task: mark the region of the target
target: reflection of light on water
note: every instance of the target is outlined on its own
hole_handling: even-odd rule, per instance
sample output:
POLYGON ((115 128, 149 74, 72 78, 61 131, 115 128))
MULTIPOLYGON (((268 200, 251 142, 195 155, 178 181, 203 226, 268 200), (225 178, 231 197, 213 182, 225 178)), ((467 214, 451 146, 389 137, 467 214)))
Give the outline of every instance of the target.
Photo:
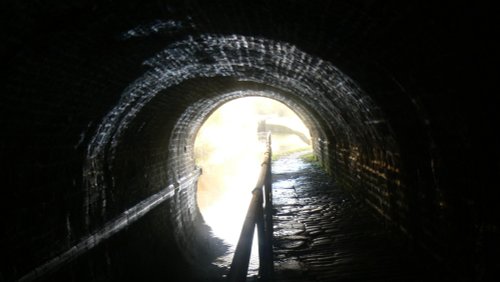
POLYGON ((295 180, 293 179, 287 179, 283 180, 280 180, 273 183, 273 188, 286 188, 284 189, 292 188, 295 184, 295 180))
MULTIPOLYGON (((240 234, 241 230, 248 208, 252 196, 251 191, 257 179, 259 170, 259 162, 255 163, 252 162, 248 167, 242 166, 240 170, 241 174, 228 177, 228 189, 210 205, 206 206, 203 211, 203 215, 206 222, 212 229, 214 235, 219 238, 223 239, 229 246, 229 252, 216 260, 215 264, 224 267, 228 267, 231 263, 233 256, 240 234)), ((256 236, 254 236, 254 242, 252 249, 251 260, 249 268, 249 275, 257 274, 258 268, 258 254, 256 236)))
POLYGON ((241 194, 235 190, 229 190, 216 202, 204 210, 204 218, 207 224, 211 226, 215 235, 224 239, 228 244, 236 245, 240 235, 241 225, 239 229, 236 223, 243 223, 246 214, 247 208, 251 198, 251 193, 241 194))
POLYGON ((311 152, 313 151, 302 151, 293 154, 286 158, 280 160, 280 166, 272 166, 272 172, 275 174, 294 173, 302 170, 308 166, 309 166, 309 164, 305 162, 298 160, 297 159, 298 156, 306 154, 311 152))
MULTIPOLYGON (((227 243, 230 249, 228 253, 214 262, 215 265, 226 268, 230 266, 252 195, 251 193, 257 181, 261 163, 263 159, 264 146, 259 141, 257 133, 258 129, 258 122, 263 119, 270 120, 269 116, 274 116, 279 113, 273 120, 282 124, 289 125, 291 129, 298 131, 307 131, 306 127, 298 123, 299 118, 289 109, 282 104, 270 99, 253 97, 233 100, 223 105, 208 118, 198 133, 195 143, 195 154, 197 165, 202 168, 203 173, 199 179, 197 195, 200 209, 206 222, 212 229, 214 235, 227 243)), ((289 136, 285 135, 274 136, 273 151, 277 152, 280 148, 293 149, 301 146, 304 147, 304 143, 296 136, 289 136)), ((258 271, 258 247, 256 235, 254 241, 249 269, 249 275, 255 275, 258 271)))
MULTIPOLYGON (((262 146, 255 140, 255 144, 246 143, 246 150, 241 150, 237 155, 238 159, 232 159, 228 157, 224 160, 227 166, 217 168, 218 177, 224 178, 220 183, 223 192, 216 196, 212 202, 205 205, 202 211, 205 221, 212 229, 214 235, 219 238, 223 239, 229 246, 229 250, 227 254, 217 259, 215 264, 224 267, 230 266, 234 254, 235 248, 238 242, 242 227, 252 196, 251 192, 257 180, 260 169, 260 165, 262 158, 262 146)), ((258 254, 255 235, 254 240, 249 268, 249 275, 257 274, 258 270, 258 254)))

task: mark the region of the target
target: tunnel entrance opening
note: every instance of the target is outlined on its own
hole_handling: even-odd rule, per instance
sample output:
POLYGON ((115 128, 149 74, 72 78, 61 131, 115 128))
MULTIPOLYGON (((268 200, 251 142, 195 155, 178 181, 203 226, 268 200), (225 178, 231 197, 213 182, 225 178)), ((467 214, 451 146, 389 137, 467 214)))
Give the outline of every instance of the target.
MULTIPOLYGON (((185 262, 196 268, 211 267, 215 259, 221 256, 226 250, 210 233, 211 229, 219 237, 215 225, 210 222, 203 201, 210 198, 198 186, 214 167, 202 165, 195 155, 195 140, 201 142, 196 136, 204 122, 220 106, 243 97, 266 97, 283 103, 293 109, 310 131, 312 147, 319 164, 334 176, 339 185, 353 192, 367 195, 367 204, 373 204, 376 211, 385 215, 391 211, 392 195, 402 195, 402 202, 406 202, 403 193, 391 193, 399 189, 397 172, 387 178, 383 177, 387 170, 385 157, 389 151, 399 163, 397 144, 382 111, 369 96, 357 84, 329 62, 305 53, 293 45, 261 38, 202 35, 170 46, 145 62, 151 69, 127 87, 117 105, 106 115, 89 141, 83 175, 85 179, 84 220, 89 231, 99 227, 102 221, 123 210, 122 206, 135 205, 120 215, 130 223, 129 218, 137 219, 157 205, 164 211, 167 228, 160 230, 154 230, 154 234, 171 236, 173 246, 168 246, 165 253, 178 250, 185 262), (178 56, 179 52, 196 53, 197 61, 188 61, 188 57, 178 56), (208 69, 206 62, 215 60, 216 64, 208 69), (200 174, 200 166, 203 170, 202 180, 200 174), (145 199, 138 203, 136 199, 145 199), (129 210, 134 212, 133 218, 129 210)), ((257 177, 251 177, 248 183, 236 177, 227 177, 238 180, 232 190, 247 185, 249 189, 238 194, 249 196, 257 177)), ((222 227, 218 230, 227 231, 226 226, 233 226, 235 235, 240 231, 242 219, 235 223, 214 215, 222 227)), ((236 129, 212 132, 213 138, 227 148, 229 133, 236 129)), ((258 141, 259 117, 252 124, 253 139, 258 141)), ((229 202, 245 211, 249 202, 236 205, 234 199, 228 196, 229 202)), ((274 131, 284 128, 270 122, 260 124, 264 129, 274 125, 274 131)), ((220 208, 224 215, 237 214, 230 208, 220 208)), ((309 133, 300 134, 292 130, 294 138, 300 140, 309 133)), ((243 110, 233 110, 237 118, 248 114, 243 110)), ((274 152, 279 154, 279 143, 275 133, 274 152)), ((241 146, 241 151, 250 151, 251 146, 241 146)), ((259 170, 260 157, 253 169, 259 170)), ((235 124, 236 117, 225 118, 235 124)), ((248 170, 242 170, 247 175, 252 175, 248 170)), ((106 225, 103 230, 113 230, 106 225)), ((221 163, 230 163, 222 159, 221 163)))
MULTIPOLYGON (((287 106, 273 99, 261 97, 246 97, 229 101, 213 112, 200 128, 196 137, 194 149, 196 162, 203 172, 198 181, 197 194, 197 202, 205 221, 212 229, 215 236, 223 240, 234 249, 238 239, 251 197, 251 192, 257 180, 265 148, 265 134, 270 131, 273 137, 272 146, 273 154, 281 155, 299 151, 312 151, 310 134, 308 129, 300 118, 287 106)), ((253 251, 250 269, 258 266, 256 250, 253 251)), ((232 254, 223 259, 228 265, 232 258, 232 254)))

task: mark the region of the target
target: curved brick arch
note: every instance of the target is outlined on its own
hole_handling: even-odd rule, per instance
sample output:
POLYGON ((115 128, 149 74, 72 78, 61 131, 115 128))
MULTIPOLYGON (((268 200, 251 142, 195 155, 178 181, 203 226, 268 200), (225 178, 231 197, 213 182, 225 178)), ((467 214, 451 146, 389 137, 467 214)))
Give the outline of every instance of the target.
POLYGON ((492 121, 496 114, 489 91, 484 91, 485 51, 481 30, 486 30, 486 7, 419 3, 382 3, 342 1, 205 1, 126 1, 115 3, 111 1, 58 1, 49 5, 33 1, 10 1, 5 7, 4 65, 7 70, 1 81, 2 175, 7 189, 2 189, 4 232, 1 236, 2 251, 9 260, 1 265, 1 277, 7 280, 41 277, 88 280, 137 278, 146 273, 152 277, 166 274, 165 269, 183 271, 198 257, 210 258, 205 231, 193 205, 193 193, 179 186, 192 187, 195 175, 190 156, 190 138, 211 110, 233 97, 257 94, 281 101, 294 109, 312 128, 315 152, 337 183, 358 196, 415 243, 467 277, 481 277, 493 264, 486 256, 498 231, 497 192, 490 188, 498 173, 498 141, 492 121), (137 267, 128 257, 133 253, 140 261, 137 267))

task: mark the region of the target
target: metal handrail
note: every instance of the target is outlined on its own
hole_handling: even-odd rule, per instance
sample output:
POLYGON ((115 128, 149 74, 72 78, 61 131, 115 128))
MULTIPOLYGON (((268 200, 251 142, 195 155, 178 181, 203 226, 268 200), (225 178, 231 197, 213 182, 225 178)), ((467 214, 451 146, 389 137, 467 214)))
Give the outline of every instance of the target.
POLYGON ((260 281, 271 281, 273 270, 272 237, 273 233, 272 214, 272 189, 271 158, 272 154, 271 145, 271 134, 268 132, 266 143, 266 150, 257 183, 252 192, 253 196, 249 206, 236 249, 228 276, 228 280, 232 282, 242 282, 246 281, 255 226, 257 226, 257 231, 259 243, 259 273, 260 281))

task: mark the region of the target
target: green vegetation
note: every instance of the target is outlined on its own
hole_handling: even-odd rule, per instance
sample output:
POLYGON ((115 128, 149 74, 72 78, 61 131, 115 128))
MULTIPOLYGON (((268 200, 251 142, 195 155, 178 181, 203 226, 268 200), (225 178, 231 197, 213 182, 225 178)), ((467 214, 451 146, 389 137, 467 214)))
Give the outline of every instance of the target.
POLYGON ((292 154, 300 154, 296 157, 298 157, 304 161, 313 165, 320 169, 324 169, 318 161, 316 157, 312 151, 308 148, 299 148, 297 149, 280 152, 276 154, 273 154, 272 159, 272 161, 275 161, 283 157, 288 156, 292 154))
POLYGON ((313 152, 311 152, 300 156, 300 158, 306 162, 313 163, 317 162, 317 159, 313 152))
POLYGON ((320 163, 319 164, 317 157, 313 154, 315 153, 311 152, 300 156, 300 158, 304 161, 313 165, 320 169, 324 170, 324 169, 320 163))
POLYGON ((293 149, 284 151, 274 152, 272 154, 272 160, 274 161, 286 156, 296 153, 304 152, 304 154, 313 154, 311 153, 313 152, 309 153, 311 149, 309 148, 311 147, 300 147, 293 149))

